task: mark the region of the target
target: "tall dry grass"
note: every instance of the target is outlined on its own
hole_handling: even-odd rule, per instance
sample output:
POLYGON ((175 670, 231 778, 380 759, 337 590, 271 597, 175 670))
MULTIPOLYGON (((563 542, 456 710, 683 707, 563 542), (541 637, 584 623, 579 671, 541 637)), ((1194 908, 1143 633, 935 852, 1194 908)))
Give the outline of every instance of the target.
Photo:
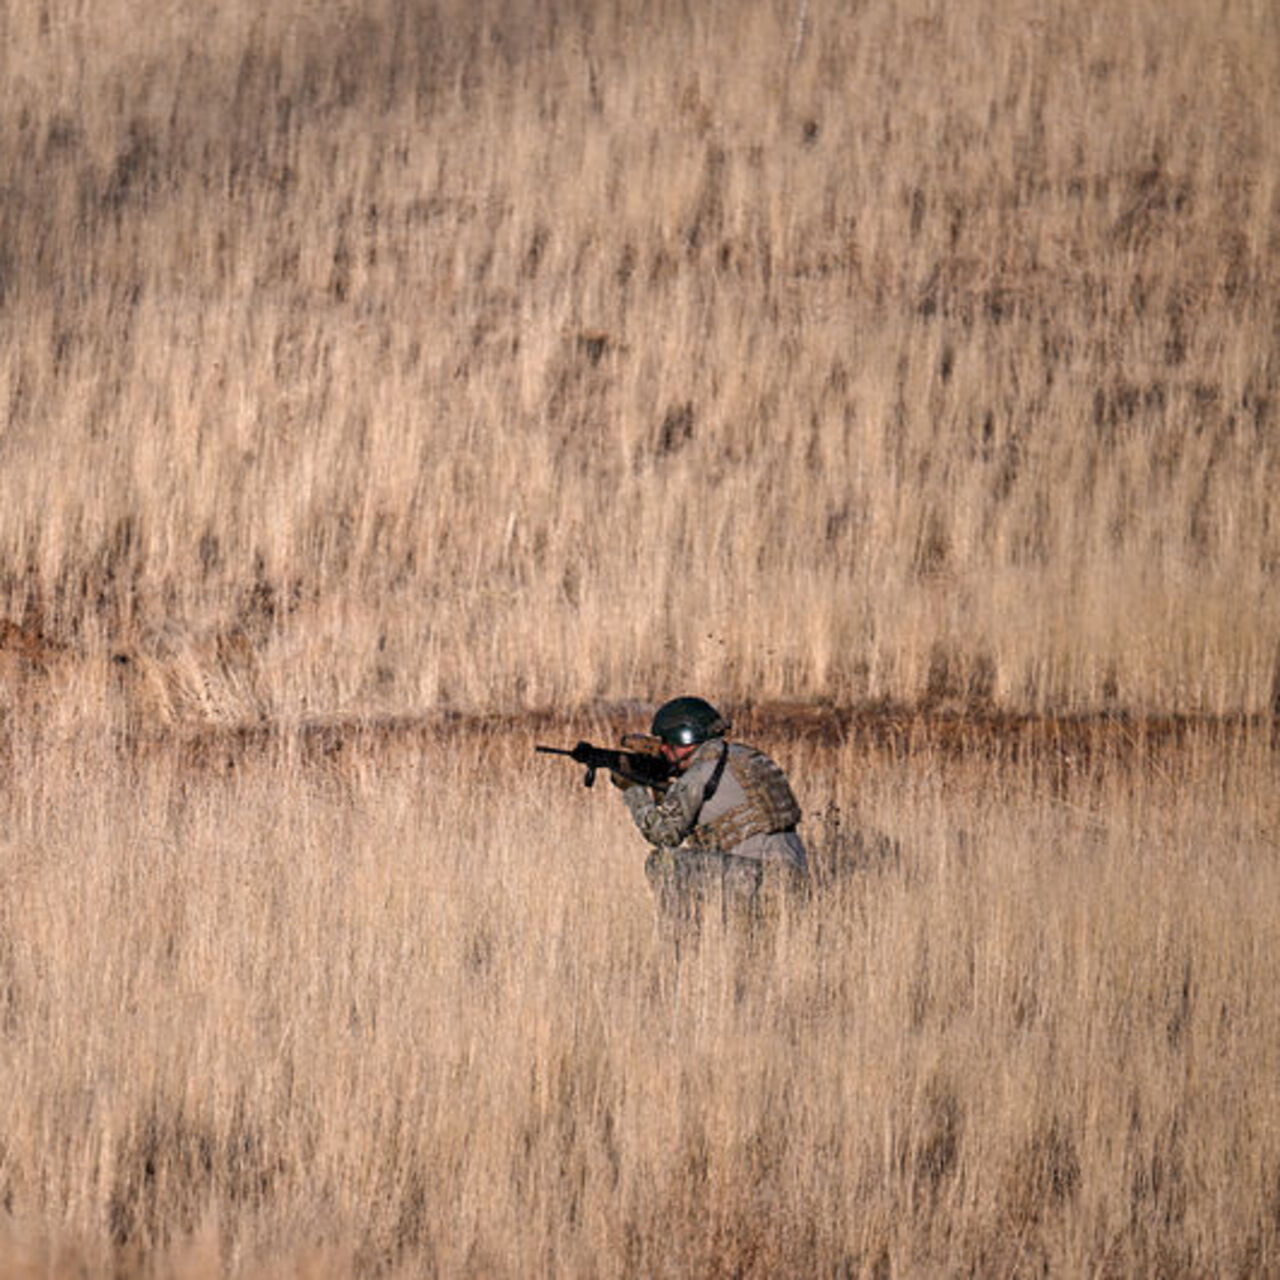
POLYGON ((1277 141, 1280 32, 1271 6, 962 4, 482 5, 384 0, 352 6, 69 4, 0 9, 0 231, 4 326, 0 344, 0 608, 83 660, 60 703, 79 724, 100 704, 106 655, 129 653, 150 691, 147 712, 173 721, 596 703, 697 685, 726 696, 915 700, 927 692, 1027 709, 1112 706, 1211 711, 1269 710, 1277 695, 1277 141))
POLYGON ((589 4, 0 3, 0 1263, 8 1274, 300 1275, 1269 1273, 1280 1269, 1276 755, 1266 715, 1280 708, 1277 480, 1280 23, 1260 4, 589 4), (690 690, 742 710, 769 700, 1037 711, 1244 713, 1158 751, 1134 728, 1033 748, 1014 735, 958 756, 906 736, 887 749, 773 740, 806 805, 819 897, 754 945, 714 932, 677 958, 654 927, 636 838, 619 806, 531 756, 522 712, 575 710, 556 732, 611 728, 598 709, 690 690), (428 712, 495 716, 491 732, 433 732, 428 712))
POLYGON ((655 928, 640 867, 643 847, 611 789, 584 792, 552 763, 531 768, 520 735, 356 752, 311 765, 282 748, 196 769, 172 756, 45 752, 0 811, 4 880, 0 911, 0 1197, 5 1273, 177 1275, 563 1275, 1270 1274, 1280 1265, 1280 953, 1275 936, 1277 796, 1271 747, 1255 739, 1197 739, 1154 763, 1119 756, 1064 772, 922 751, 904 760, 837 747, 782 750, 806 796, 820 895, 749 949, 714 929, 677 958, 655 928))

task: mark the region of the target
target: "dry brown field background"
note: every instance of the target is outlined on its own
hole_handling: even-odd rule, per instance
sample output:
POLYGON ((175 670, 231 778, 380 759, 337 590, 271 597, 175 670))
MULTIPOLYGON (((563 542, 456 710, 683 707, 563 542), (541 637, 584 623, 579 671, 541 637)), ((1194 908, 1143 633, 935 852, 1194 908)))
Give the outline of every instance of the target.
POLYGON ((1269 3, 747 0, 743 3, 164 3, 0 2, 0 1271, 16 1275, 1258 1275, 1280 1273, 1280 859, 1280 592, 1280 13, 1269 3), (815 897, 752 941, 715 928, 677 957, 654 926, 638 838, 607 787, 590 792, 531 745, 638 728, 665 695, 697 691, 720 703, 796 780, 815 866, 815 897))

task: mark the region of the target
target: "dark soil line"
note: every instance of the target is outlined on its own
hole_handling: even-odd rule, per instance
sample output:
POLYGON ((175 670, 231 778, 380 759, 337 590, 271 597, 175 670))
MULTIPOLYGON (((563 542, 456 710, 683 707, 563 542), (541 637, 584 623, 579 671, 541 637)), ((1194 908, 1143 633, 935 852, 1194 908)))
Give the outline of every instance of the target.
MULTIPOLYGON (((1178 750, 1193 742, 1210 747, 1235 742, 1265 742, 1272 751, 1280 744, 1280 716, 1156 714, 1085 712, 1058 715, 981 711, 957 712, 899 706, 834 707, 808 703, 773 703, 734 710, 732 736, 769 745, 796 744, 905 758, 929 754, 1014 764, 1029 759, 1054 759, 1081 764, 1100 759, 1137 759, 1178 750)), ((190 766, 219 768, 247 757, 283 755, 312 764, 412 747, 437 748, 451 739, 511 739, 569 746, 582 737, 604 744, 616 743, 623 732, 647 728, 650 711, 646 706, 613 704, 571 713, 544 710, 503 713, 442 712, 433 714, 373 717, 332 717, 246 725, 134 730, 114 736, 111 744, 123 754, 175 753, 190 766)))

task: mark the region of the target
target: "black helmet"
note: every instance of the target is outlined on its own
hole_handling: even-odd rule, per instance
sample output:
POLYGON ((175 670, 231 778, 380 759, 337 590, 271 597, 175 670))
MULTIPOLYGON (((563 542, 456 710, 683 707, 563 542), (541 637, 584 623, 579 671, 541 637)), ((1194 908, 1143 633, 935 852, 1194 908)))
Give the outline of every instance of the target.
POLYGON ((724 734, 730 729, 730 722, 704 699, 686 696, 676 698, 662 705, 655 714, 651 728, 652 734, 670 746, 686 746, 704 742, 724 734))

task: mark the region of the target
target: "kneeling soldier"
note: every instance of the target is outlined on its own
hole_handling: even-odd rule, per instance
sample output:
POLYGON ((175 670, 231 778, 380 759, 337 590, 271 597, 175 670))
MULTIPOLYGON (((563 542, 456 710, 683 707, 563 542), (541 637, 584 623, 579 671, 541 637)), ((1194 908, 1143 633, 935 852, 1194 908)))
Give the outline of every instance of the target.
POLYGON ((650 789, 613 774, 639 831, 655 848, 646 863, 646 873, 664 916, 697 923, 707 907, 718 908, 723 921, 731 914, 752 916, 763 896, 803 888, 808 879, 806 850, 795 829, 802 813, 784 774, 776 763, 756 748, 725 740, 731 724, 714 707, 698 697, 680 697, 666 703, 655 714, 651 731, 674 770, 674 780, 663 789, 650 789))

